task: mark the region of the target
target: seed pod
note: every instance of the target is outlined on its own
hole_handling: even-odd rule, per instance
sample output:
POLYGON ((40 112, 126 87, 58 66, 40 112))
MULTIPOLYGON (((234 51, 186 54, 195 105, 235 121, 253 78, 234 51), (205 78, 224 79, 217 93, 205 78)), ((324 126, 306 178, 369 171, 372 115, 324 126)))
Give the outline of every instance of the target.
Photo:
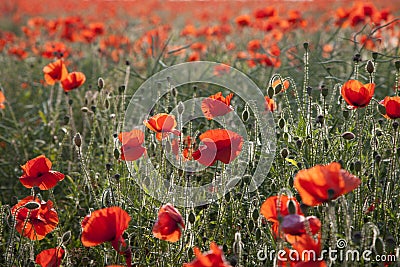
POLYGON ((275 94, 277 94, 281 92, 282 90, 282 84, 280 83, 276 85, 274 90, 275 94))
POLYGON ((321 126, 324 122, 324 116, 321 114, 317 116, 316 122, 321 124, 321 126))
POLYGON ((242 113, 242 118, 243 122, 247 122, 249 118, 249 112, 247 108, 246 107, 242 113))
POLYGON ((280 152, 281 157, 283 158, 287 158, 287 157, 289 154, 289 152, 287 148, 283 148, 280 152))
POLYGON ((355 138, 355 134, 354 134, 351 132, 344 132, 341 136, 343 139, 348 140, 353 140, 355 138))
POLYGON ((255 236, 257 241, 259 241, 261 237, 261 231, 258 227, 256 230, 256 235, 255 236))
POLYGON ((309 46, 309 43, 308 42, 304 42, 303 45, 304 49, 307 50, 308 50, 309 46))
POLYGON ((274 88, 273 87, 269 87, 267 92, 268 96, 268 97, 272 99, 275 93, 274 88))
POLYGON ((282 129, 284 128, 286 122, 284 118, 280 118, 278 122, 278 126, 282 129))
POLYGON ((380 255, 384 255, 385 249, 385 245, 382 239, 382 238, 379 237, 375 239, 375 243, 374 247, 377 254, 380 255))
POLYGON ((306 91, 309 96, 311 96, 313 88, 309 86, 307 86, 306 91))
POLYGON ((34 210, 38 208, 39 208, 40 204, 34 201, 31 201, 27 203, 23 206, 26 208, 30 210, 34 210))
POLYGON ((288 204, 288 208, 289 214, 295 214, 297 213, 297 209, 294 201, 293 200, 289 200, 288 204))
POLYGON ((195 221, 195 216, 193 212, 190 212, 189 217, 190 218, 188 218, 190 223, 193 224, 195 221))
POLYGON ((68 243, 71 238, 71 231, 68 231, 64 233, 61 239, 62 243, 64 244, 68 243))
POLYGON ((98 90, 100 90, 104 88, 104 83, 105 85, 104 80, 104 79, 100 77, 99 79, 98 77, 98 81, 97 84, 98 90))
POLYGON ((259 216, 259 210, 258 209, 254 209, 252 215, 253 220, 256 221, 258 220, 259 216))
POLYGON ((362 61, 361 56, 361 55, 357 53, 357 55, 356 53, 353 57, 353 61, 357 63, 361 61, 362 61))
POLYGON ((116 147, 114 150, 114 158, 118 160, 120 155, 120 153, 118 149, 116 147))
POLYGON ((86 107, 82 107, 81 110, 82 112, 86 113, 90 110, 86 107))
POLYGON ((296 146, 300 149, 302 146, 302 140, 300 139, 299 138, 296 142, 296 146))
POLYGON ((399 123, 396 121, 395 120, 392 124, 393 129, 396 130, 397 130, 398 126, 399 128, 399 123))
POLYGON ((329 92, 328 88, 324 87, 321 89, 322 96, 324 97, 328 96, 329 92))
POLYGON ((68 102, 69 106, 72 106, 73 102, 73 99, 69 99, 68 102))
POLYGON ((77 147, 81 147, 82 141, 80 133, 76 133, 75 137, 74 138, 74 142, 77 147))
POLYGON ((70 118, 68 115, 65 115, 63 119, 64 126, 65 124, 66 126, 69 122, 70 118))
POLYGON ((253 220, 249 220, 248 225, 249 232, 253 232, 255 226, 253 220))
POLYGON ((395 61, 395 66, 398 72, 399 70, 400 72, 400 61, 398 60, 399 61, 395 61))
POLYGON ((183 114, 184 112, 184 106, 182 102, 180 101, 178 104, 177 110, 179 114, 183 114))
POLYGON ((360 172, 361 170, 362 165, 360 161, 356 161, 354 164, 354 167, 355 171, 360 172))
POLYGON ((377 60, 378 56, 378 53, 376 52, 372 52, 372 58, 375 60, 377 60))
POLYGON ((125 85, 122 85, 118 87, 118 90, 119 94, 123 94, 126 88, 125 89, 125 85))
POLYGON ((369 59, 366 65, 366 71, 371 74, 374 72, 375 68, 374 63, 370 60, 369 59))

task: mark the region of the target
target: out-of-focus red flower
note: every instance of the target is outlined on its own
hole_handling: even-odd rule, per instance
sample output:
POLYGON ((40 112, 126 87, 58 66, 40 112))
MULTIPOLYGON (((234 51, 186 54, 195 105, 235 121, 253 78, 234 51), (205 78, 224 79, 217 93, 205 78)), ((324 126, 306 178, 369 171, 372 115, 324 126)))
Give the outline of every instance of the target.
POLYGON ((267 96, 265 96, 265 103, 266 109, 272 112, 274 112, 276 109, 276 105, 275 101, 267 96))
POLYGON ((205 117, 209 120, 213 119, 215 117, 222 116, 232 111, 234 109, 230 105, 231 100, 233 96, 233 93, 228 94, 225 98, 222 94, 222 92, 219 92, 213 95, 212 95, 207 98, 203 99, 201 106, 202 111, 205 117))
POLYGON ((60 181, 64 179, 64 174, 60 173, 61 172, 51 170, 52 164, 50 160, 43 155, 37 157, 28 161, 21 167, 23 171, 23 175, 19 179, 22 184, 27 188, 31 188, 35 186, 39 187, 42 190, 47 190, 52 188, 60 181))
POLYGON ((0 92, 0 109, 5 109, 5 105, 4 104, 6 100, 5 96, 1 90, 0 92))
POLYGON ((41 266, 42 267, 58 267, 60 266, 65 253, 64 249, 60 247, 56 247, 58 248, 53 248, 44 250, 39 253, 36 257, 36 258, 35 262, 41 266))
POLYGON ((50 63, 46 66, 43 68, 44 76, 46 83, 50 85, 54 85, 56 83, 55 82, 63 80, 68 76, 68 71, 62 59, 58 59, 57 61, 50 63))
POLYGON ((46 235, 54 230, 58 224, 59 220, 57 213, 53 207, 52 201, 48 200, 47 202, 41 201, 39 199, 32 196, 28 196, 20 201, 12 208, 11 213, 15 216, 16 224, 16 230, 23 236, 28 238, 32 240, 39 240, 44 239, 46 235))
POLYGON ((68 92, 83 85, 86 80, 86 79, 85 75, 81 72, 72 72, 68 74, 68 75, 65 79, 61 80, 61 84, 65 92, 68 92))
POLYGON ((375 84, 373 83, 363 84, 357 80, 350 80, 343 84, 343 85, 341 89, 341 94, 344 99, 348 104, 354 108, 361 108, 367 106, 372 98, 373 94, 374 94, 375 84))
POLYGON ((185 226, 181 215, 177 209, 171 204, 167 203, 161 207, 158 213, 158 218, 152 229, 153 234, 156 238, 171 242, 177 242, 181 236, 182 230, 185 226))
POLYGON ((254 14, 255 18, 260 19, 271 17, 272 17, 276 16, 277 12, 275 8, 273 7, 268 6, 268 7, 260 9, 255 10, 254 14))
POLYGON ((383 105, 385 106, 386 110, 386 116, 391 119, 395 119, 400 118, 400 96, 395 96, 391 97, 387 96, 383 101, 383 105))
POLYGON ((220 64, 214 67, 214 69, 213 74, 217 76, 221 76, 226 74, 230 72, 230 66, 224 64, 220 64))
POLYGON ((257 39, 255 39, 250 41, 249 41, 247 45, 247 50, 251 52, 256 52, 261 49, 262 45, 261 47, 261 41, 257 39))
POLYGON ((46 58, 53 59, 54 57, 61 58, 66 58, 69 54, 69 52, 65 44, 61 42, 47 42, 46 44, 45 42, 44 48, 42 54, 42 56, 46 58))
POLYGON ((326 165, 317 165, 309 169, 302 170, 297 173, 294 180, 294 186, 298 191, 302 199, 303 203, 309 206, 315 206, 328 201, 332 200, 353 190, 361 184, 361 180, 348 172, 342 169, 339 163, 335 162, 326 165))
POLYGON ((183 267, 231 267, 231 266, 225 259, 222 249, 218 247, 218 245, 214 242, 213 241, 210 245, 210 251, 204 254, 203 255, 199 249, 200 248, 195 247, 193 250, 196 257, 192 262, 183 264, 183 267))
POLYGON ((188 57, 187 61, 190 62, 195 61, 199 61, 200 59, 200 53, 196 51, 195 51, 191 53, 188 57))
POLYGON ((164 113, 160 113, 153 116, 149 119, 144 121, 144 125, 152 131, 156 132, 156 137, 159 141, 166 137, 171 133, 172 133, 178 136, 180 135, 180 132, 176 129, 175 128, 177 124, 176 119, 175 121, 175 116, 164 113))
POLYGON ((249 15, 242 15, 237 17, 236 17, 235 21, 237 25, 242 27, 249 26, 251 22, 251 19, 249 15))
POLYGON ((232 131, 224 129, 213 129, 207 131, 200 135, 200 139, 204 145, 200 146, 199 149, 193 152, 193 158, 200 163, 206 166, 211 166, 218 160, 226 164, 228 164, 234 160, 240 153, 242 148, 243 140, 242 136, 232 131))
POLYGON ((142 146, 142 145, 144 141, 144 134, 141 130, 135 129, 129 132, 121 132, 118 136, 119 141, 122 143, 121 150, 121 158, 122 160, 133 161, 138 159, 142 156, 146 149, 142 146))
POLYGON ((303 215, 295 214, 291 214, 284 216, 280 225, 282 231, 286 234, 294 235, 298 235, 305 234, 306 232, 306 228, 305 221, 307 221, 310 228, 311 233, 314 235, 320 231, 321 227, 321 223, 319 219, 317 217, 313 216, 304 217, 303 215))

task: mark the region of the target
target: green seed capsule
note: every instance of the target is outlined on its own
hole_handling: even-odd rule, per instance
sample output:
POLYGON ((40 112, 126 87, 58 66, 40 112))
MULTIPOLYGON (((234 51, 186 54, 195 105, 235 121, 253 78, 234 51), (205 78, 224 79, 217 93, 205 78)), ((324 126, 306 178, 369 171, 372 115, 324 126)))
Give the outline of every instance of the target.
POLYGON ((188 217, 190 223, 193 224, 195 221, 195 216, 193 212, 192 211, 189 215, 189 219, 188 217))
POLYGON ((253 220, 256 221, 258 220, 259 216, 259 210, 258 209, 254 209, 252 215, 253 220))

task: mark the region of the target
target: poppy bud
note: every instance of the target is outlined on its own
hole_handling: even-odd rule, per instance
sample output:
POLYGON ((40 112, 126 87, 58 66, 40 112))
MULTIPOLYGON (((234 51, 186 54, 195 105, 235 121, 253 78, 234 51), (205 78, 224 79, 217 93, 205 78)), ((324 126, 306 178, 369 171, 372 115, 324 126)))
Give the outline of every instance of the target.
POLYGON ((92 112, 95 113, 96 111, 96 107, 97 106, 93 105, 91 107, 92 112))
POLYGON ((316 122, 321 124, 321 126, 324 122, 324 116, 321 114, 317 116, 316 122))
POLYGON ((249 112, 247 108, 246 107, 242 113, 242 118, 243 122, 247 122, 249 118, 249 112))
POLYGON ((288 208, 289 214, 296 214, 297 212, 297 210, 295 202, 293 200, 289 200, 288 203, 288 208))
POLYGON ((273 87, 269 87, 267 91, 268 96, 269 98, 273 98, 273 97, 275 93, 274 88, 273 87))
POLYGON ((176 98, 178 94, 178 92, 176 88, 174 88, 176 87, 172 88, 171 92, 173 97, 175 97, 176 98))
POLYGON ((98 81, 97 85, 99 90, 103 89, 104 87, 104 79, 100 77, 99 79, 98 77, 98 81))
POLYGON ((308 50, 309 44, 308 42, 304 42, 303 45, 304 49, 307 50, 308 50))
POLYGON ((373 73, 375 69, 374 64, 371 60, 368 60, 367 64, 366 65, 366 71, 371 74, 373 73))
POLYGON ((177 110, 179 114, 183 114, 184 112, 184 106, 182 102, 180 101, 178 104, 177 110))
POLYGON ((125 85, 122 85, 118 87, 118 90, 119 94, 123 94, 125 90, 125 85))
POLYGON ((359 54, 355 54, 353 57, 353 61, 357 63, 361 61, 361 55, 359 54))
POLYGON ((193 224, 195 221, 195 216, 193 212, 190 212, 189 217, 190 218, 188 218, 190 223, 193 224))
POLYGON ((229 202, 231 198, 231 194, 229 192, 225 194, 225 198, 226 202, 229 202))
POLYGON ((313 88, 312 90, 312 87, 308 86, 307 86, 306 90, 308 95, 311 96, 313 88))
POLYGON ((68 243, 71 238, 71 231, 68 231, 66 232, 62 235, 61 242, 64 244, 68 243))
POLYGON ((114 158, 117 159, 119 159, 120 153, 118 149, 116 148, 115 147, 113 154, 114 154, 114 158))
POLYGON ((378 56, 378 53, 376 52, 372 52, 372 58, 375 60, 377 60, 378 56))
POLYGON ((287 157, 289 154, 289 152, 287 148, 283 148, 280 152, 282 158, 287 158, 287 157))
POLYGON ((341 135, 343 139, 348 140, 352 140, 356 137, 355 136, 352 132, 345 132, 341 135))
POLYGON ((71 107, 73 103, 73 99, 69 99, 68 102, 68 103, 71 107))
POLYGON ((116 173, 114 176, 115 180, 119 181, 120 178, 120 174, 116 173))
POLYGON ((67 125, 69 122, 70 117, 67 115, 65 116, 64 117, 64 125, 67 125))
POLYGON ((302 145, 302 140, 300 139, 299 138, 296 142, 296 146, 300 149, 302 145))
POLYGON ((82 141, 80 133, 76 133, 75 137, 74 138, 74 142, 77 147, 81 147, 82 141))
POLYGON ((381 161, 381 157, 380 154, 377 154, 374 158, 375 162, 378 163, 381 161))
POLYGON ((248 225, 249 232, 253 232, 255 225, 254 226, 254 221, 253 220, 249 220, 248 225))
POLYGON ((342 113, 344 118, 347 119, 349 118, 350 114, 348 110, 343 110, 343 112, 342 113))
POLYGON ((322 87, 321 92, 323 97, 324 97, 328 96, 329 92, 328 87, 327 89, 324 85, 324 87, 322 87))
POLYGON ((399 128, 399 123, 396 121, 395 120, 392 124, 393 129, 396 130, 397 130, 398 126, 399 128))
POLYGON ((34 201, 31 201, 27 203, 23 206, 26 208, 30 210, 33 210, 39 208, 40 205, 38 205, 40 204, 34 201))
POLYGON ((126 66, 129 66, 130 65, 130 61, 128 60, 126 60, 125 63, 126 66))
POLYGON ((395 61, 395 66, 398 72, 399 70, 400 72, 400 61, 398 60, 399 61, 395 61))
POLYGON ((82 107, 81 110, 82 112, 86 113, 90 110, 86 107, 82 107))
POLYGON ((360 244, 362 237, 362 236, 361 232, 357 231, 353 233, 352 237, 352 241, 357 244, 360 244))
POLYGON ((252 215, 253 220, 256 221, 258 220, 259 216, 259 210, 258 209, 254 209, 252 215))
POLYGON ((106 170, 109 171, 111 170, 111 165, 112 164, 108 163, 106 165, 106 170))
POLYGON ((285 119, 284 118, 280 118, 278 122, 278 125, 281 129, 284 128, 285 124, 285 119))
POLYGON ((284 132, 282 136, 284 140, 289 140, 289 134, 286 132, 284 132))
POLYGON ((255 237, 256 235, 256 240, 259 241, 261 236, 261 230, 258 228, 257 228, 256 233, 255 237))
POLYGON ((362 171, 361 170, 362 165, 360 161, 356 161, 354 164, 354 167, 355 171, 360 172, 358 171, 362 171))
POLYGON ((277 93, 281 92, 282 88, 282 84, 280 83, 276 85, 274 91, 275 94, 279 94, 277 93))

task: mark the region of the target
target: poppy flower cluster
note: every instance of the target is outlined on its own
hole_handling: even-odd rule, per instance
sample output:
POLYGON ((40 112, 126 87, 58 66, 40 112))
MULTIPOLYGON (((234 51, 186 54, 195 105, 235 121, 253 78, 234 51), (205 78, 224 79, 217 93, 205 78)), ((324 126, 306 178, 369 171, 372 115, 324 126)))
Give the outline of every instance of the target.
POLYGON ((44 77, 47 84, 52 85, 59 81, 61 82, 61 85, 64 91, 67 92, 79 87, 85 83, 86 79, 85 75, 81 72, 73 72, 69 73, 63 60, 64 59, 59 59, 54 62, 50 63, 43 68, 44 77))

